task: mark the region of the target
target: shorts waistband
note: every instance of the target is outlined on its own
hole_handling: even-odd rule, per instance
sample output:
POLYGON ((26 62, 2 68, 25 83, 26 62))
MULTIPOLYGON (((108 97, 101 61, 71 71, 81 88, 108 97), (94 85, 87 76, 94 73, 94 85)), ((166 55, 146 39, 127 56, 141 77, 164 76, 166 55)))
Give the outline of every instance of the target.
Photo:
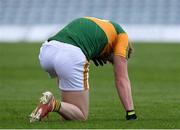
POLYGON ((77 49, 82 51, 79 47, 66 43, 54 40, 53 40, 48 41, 50 42, 46 41, 41 45, 43 46, 50 45, 48 46, 53 46, 58 48, 67 47, 73 48, 77 50, 77 49))

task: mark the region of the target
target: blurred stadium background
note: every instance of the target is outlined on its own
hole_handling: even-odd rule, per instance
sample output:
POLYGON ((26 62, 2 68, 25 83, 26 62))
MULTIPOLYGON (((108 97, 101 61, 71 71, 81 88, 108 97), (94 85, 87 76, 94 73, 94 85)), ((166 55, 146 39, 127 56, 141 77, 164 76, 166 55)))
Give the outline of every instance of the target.
POLYGON ((180 0, 0 0, 0 128, 81 128, 85 129, 90 128, 134 128, 139 129, 150 128, 154 129, 161 128, 180 128, 180 101, 179 103, 180 95, 180 61, 178 56, 180 55, 180 37, 180 0), (83 16, 92 16, 116 21, 123 26, 128 34, 131 41, 138 44, 134 44, 135 52, 133 56, 129 61, 129 74, 131 81, 135 105, 139 119, 134 122, 127 122, 124 118, 125 114, 124 110, 119 101, 114 84, 112 66, 108 65, 98 68, 91 64, 90 69, 90 110, 89 119, 85 122, 69 122, 59 121, 59 116, 53 113, 49 116, 50 120, 31 124, 29 123, 28 116, 32 110, 37 104, 40 94, 44 91, 51 90, 59 99, 59 92, 55 81, 49 80, 48 76, 41 69, 38 60, 39 49, 43 41, 56 32, 66 24, 75 18, 83 16))
POLYGON ((88 16, 92 16, 107 19, 115 20, 124 27, 127 31, 129 35, 131 40, 136 41, 148 41, 175 42, 180 41, 180 0, 0 0, 0 41, 41 41, 47 39, 48 36, 51 35, 58 30, 63 26, 75 18, 79 17, 88 16))

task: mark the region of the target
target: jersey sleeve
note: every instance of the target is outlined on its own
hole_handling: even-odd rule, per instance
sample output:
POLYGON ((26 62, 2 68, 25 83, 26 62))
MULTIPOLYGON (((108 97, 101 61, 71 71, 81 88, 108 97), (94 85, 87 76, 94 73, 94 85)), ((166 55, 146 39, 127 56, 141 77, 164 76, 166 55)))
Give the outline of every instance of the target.
POLYGON ((116 42, 114 45, 115 45, 114 48, 113 53, 115 54, 113 55, 118 55, 123 57, 126 58, 128 57, 128 47, 129 49, 128 44, 128 35, 125 33, 122 33, 118 34, 116 42))

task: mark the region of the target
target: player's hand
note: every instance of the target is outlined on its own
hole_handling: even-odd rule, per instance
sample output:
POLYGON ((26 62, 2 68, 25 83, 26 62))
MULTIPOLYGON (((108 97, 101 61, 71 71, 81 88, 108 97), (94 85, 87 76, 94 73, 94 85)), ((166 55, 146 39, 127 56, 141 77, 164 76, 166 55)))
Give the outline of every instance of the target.
POLYGON ((100 56, 96 57, 95 56, 92 60, 96 66, 100 66, 98 65, 103 66, 105 63, 106 65, 108 61, 109 63, 113 64, 113 55, 114 57, 113 53, 109 53, 111 54, 104 54, 100 56))
POLYGON ((126 116, 126 120, 136 120, 137 118, 137 116, 134 110, 130 111, 127 111, 126 116))
POLYGON ((100 56, 96 57, 95 57, 92 59, 95 65, 97 66, 101 65, 99 66, 104 66, 102 65, 107 64, 107 62, 114 64, 113 63, 113 54, 111 53, 109 54, 104 54, 100 56))
POLYGON ((99 57, 97 58, 92 59, 92 60, 96 66, 100 66, 98 65, 102 66, 108 62, 104 59, 102 59, 99 57))

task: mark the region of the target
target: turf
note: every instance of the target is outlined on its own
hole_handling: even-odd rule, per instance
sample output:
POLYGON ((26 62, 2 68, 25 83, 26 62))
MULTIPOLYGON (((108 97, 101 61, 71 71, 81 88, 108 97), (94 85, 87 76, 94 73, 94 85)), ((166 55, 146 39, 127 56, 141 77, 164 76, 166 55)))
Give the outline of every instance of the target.
POLYGON ((44 71, 41 69, 37 58, 40 44, 1 44, 0 45, 0 128, 138 128, 180 128, 180 122, 179 118, 180 114, 180 61, 179 57, 180 55, 180 44, 134 44, 135 52, 133 57, 129 61, 129 74, 132 84, 133 96, 136 110, 139 119, 136 121, 125 121, 125 113, 119 101, 114 84, 112 66, 108 64, 107 66, 96 68, 92 63, 90 69, 90 111, 88 120, 86 122, 62 121, 57 114, 53 113, 50 116, 48 120, 31 124, 29 123, 28 116, 37 103, 40 95, 42 91, 51 90, 59 99, 59 91, 54 80, 50 80, 44 71))

